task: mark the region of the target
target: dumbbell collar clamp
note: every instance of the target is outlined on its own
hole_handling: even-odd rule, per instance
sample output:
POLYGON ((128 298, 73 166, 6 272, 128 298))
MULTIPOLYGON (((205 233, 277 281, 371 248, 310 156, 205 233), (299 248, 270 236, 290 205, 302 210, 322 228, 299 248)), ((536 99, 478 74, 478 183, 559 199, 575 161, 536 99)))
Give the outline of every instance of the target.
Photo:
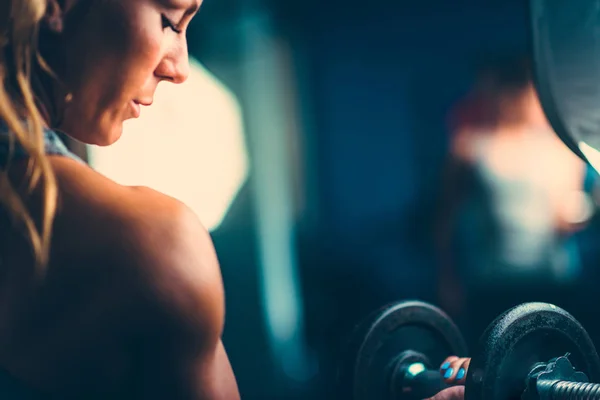
POLYGON ((590 381, 584 372, 576 371, 569 359, 570 354, 568 352, 565 356, 559 357, 552 360, 547 363, 538 363, 534 365, 526 380, 526 388, 522 396, 522 400, 551 400, 551 389, 558 381, 581 382, 586 383, 590 381))

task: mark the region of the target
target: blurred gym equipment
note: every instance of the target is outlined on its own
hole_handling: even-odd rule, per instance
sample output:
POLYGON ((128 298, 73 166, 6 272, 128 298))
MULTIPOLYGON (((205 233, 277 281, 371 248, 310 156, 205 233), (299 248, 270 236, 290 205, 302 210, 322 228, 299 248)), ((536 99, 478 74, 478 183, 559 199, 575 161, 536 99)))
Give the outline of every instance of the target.
POLYGON ((567 312, 551 304, 539 303, 527 303, 515 307, 504 313, 491 323, 482 336, 472 358, 465 385, 465 399, 472 400, 543 399, 600 399, 600 385, 586 383, 590 381, 600 381, 600 359, 588 334, 582 325, 567 312))
POLYGON ((563 0, 529 0, 530 16, 531 50, 534 62, 534 76, 541 103, 548 118, 554 129, 569 148, 598 170, 600 166, 600 72, 600 3, 593 0, 579 0, 575 1, 563 0))

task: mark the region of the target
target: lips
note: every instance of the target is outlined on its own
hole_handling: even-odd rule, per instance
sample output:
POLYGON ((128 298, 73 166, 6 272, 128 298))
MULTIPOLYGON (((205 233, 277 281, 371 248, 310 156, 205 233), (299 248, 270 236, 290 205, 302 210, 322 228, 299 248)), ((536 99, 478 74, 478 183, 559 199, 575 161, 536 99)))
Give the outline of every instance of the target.
POLYGON ((131 101, 130 105, 133 115, 134 118, 139 118, 139 117, 141 113, 141 108, 140 103, 134 102, 136 101, 131 101))
POLYGON ((138 118, 141 114, 141 106, 151 106, 153 102, 153 98, 147 98, 145 99, 135 99, 130 102, 129 107, 131 111, 133 119, 134 118, 138 118))

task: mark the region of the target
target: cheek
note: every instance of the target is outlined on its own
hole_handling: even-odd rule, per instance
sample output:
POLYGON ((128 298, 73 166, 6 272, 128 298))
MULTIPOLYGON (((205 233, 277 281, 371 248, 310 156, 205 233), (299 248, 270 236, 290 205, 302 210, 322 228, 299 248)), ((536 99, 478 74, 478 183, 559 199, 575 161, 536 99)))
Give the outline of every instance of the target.
POLYGON ((123 60, 123 74, 126 79, 124 86, 128 89, 132 89, 136 92, 145 92, 137 94, 147 96, 153 94, 148 92, 152 86, 156 84, 155 72, 161 60, 163 51, 162 46, 162 38, 163 34, 160 29, 146 27, 135 30, 132 42, 132 45, 123 60))
MULTIPOLYGON (((88 24, 80 29, 77 42, 71 49, 69 68, 67 75, 71 87, 79 93, 79 99, 86 99, 95 104, 97 113, 110 107, 114 112, 115 105, 122 109, 122 102, 131 100, 153 80, 155 70, 161 59, 163 31, 155 11, 148 10, 145 14, 139 10, 129 10, 124 7, 114 6, 97 10, 88 24), (153 24, 154 19, 158 20, 153 24)), ((103 4, 113 4, 119 2, 106 2, 103 4)))

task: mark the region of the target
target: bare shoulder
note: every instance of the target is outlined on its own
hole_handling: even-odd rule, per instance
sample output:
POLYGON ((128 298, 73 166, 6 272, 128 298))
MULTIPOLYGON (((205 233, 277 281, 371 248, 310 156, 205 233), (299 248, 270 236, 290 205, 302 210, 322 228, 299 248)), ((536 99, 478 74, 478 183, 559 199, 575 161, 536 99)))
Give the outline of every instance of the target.
POLYGON ((59 242, 55 245, 68 252, 87 250, 93 255, 99 252, 110 255, 110 262, 122 266, 124 274, 142 280, 152 299, 160 298, 163 303, 176 302, 178 307, 190 307, 219 326, 223 311, 223 294, 220 270, 210 235, 193 212, 181 202, 148 188, 123 186, 116 183, 87 167, 64 158, 55 158, 53 163, 59 185, 59 207, 55 228, 59 242))
POLYGON ((134 188, 121 186, 85 166, 64 158, 53 158, 52 162, 59 184, 59 207, 55 228, 58 243, 54 244, 59 253, 86 252, 91 257, 100 257, 118 276, 126 290, 115 294, 128 314, 129 340, 137 343, 136 347, 143 360, 136 369, 140 380, 144 382, 144 398, 160 398, 237 399, 237 386, 220 339, 224 322, 224 297, 221 273, 210 235, 192 211, 179 201, 147 188, 134 188))

